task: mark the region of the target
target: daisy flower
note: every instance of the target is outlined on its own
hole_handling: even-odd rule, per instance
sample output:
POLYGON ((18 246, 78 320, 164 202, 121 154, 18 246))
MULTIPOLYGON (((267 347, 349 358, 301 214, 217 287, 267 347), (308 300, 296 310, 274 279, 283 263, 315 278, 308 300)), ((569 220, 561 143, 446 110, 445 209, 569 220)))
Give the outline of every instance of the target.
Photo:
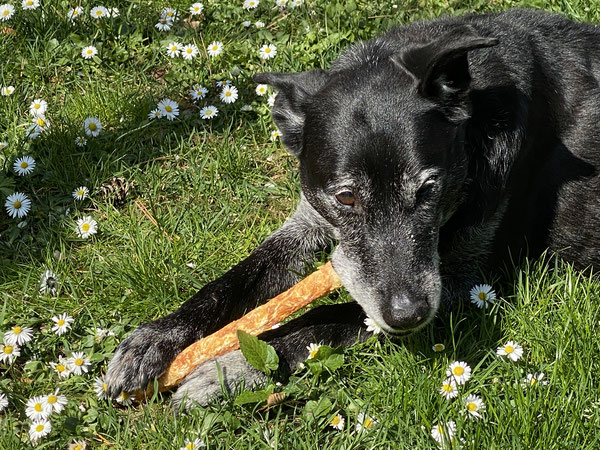
POLYGON ((523 378, 522 385, 524 387, 531 387, 539 385, 546 385, 549 383, 545 380, 543 380, 544 376, 545 376, 543 372, 538 374, 530 373, 528 374, 524 380, 523 378))
POLYGON ((28 327, 23 327, 16 325, 11 330, 4 333, 4 343, 8 345, 17 346, 21 346, 31 341, 33 329, 28 327))
POLYGON ((186 439, 184 447, 181 447, 180 450, 194 450, 203 447, 207 446, 206 445, 203 441, 198 438, 193 439, 195 440, 187 439, 186 439))
POLYGON ((169 57, 173 58, 180 55, 180 53, 183 47, 181 43, 177 42, 172 42, 167 45, 167 53, 169 57))
POLYGON ((210 119, 218 115, 218 109, 211 105, 206 107, 205 107, 200 110, 200 114, 202 119, 210 119))
POLYGON ((90 360, 85 356, 84 352, 73 352, 72 357, 67 360, 69 366, 72 371, 75 375, 81 375, 88 372, 88 369, 91 364, 90 360))
POLYGON ((28 400, 26 404, 25 412, 27 417, 32 421, 39 420, 43 420, 48 418, 52 413, 52 406, 44 403, 44 398, 41 396, 35 396, 28 400))
POLYGON ((52 431, 51 423, 47 420, 43 419, 44 420, 34 420, 30 427, 29 432, 30 439, 34 442, 47 435, 52 431))
POLYGON ((470 296, 471 302, 475 304, 480 308, 484 309, 493 304, 496 298, 496 294, 490 285, 484 284, 474 286, 470 291, 470 296))
POLYGON ((32 123, 28 128, 26 131, 26 137, 32 140, 35 139, 40 136, 41 132, 43 131, 36 123, 32 123))
POLYGON ((189 10, 191 15, 197 15, 201 14, 204 8, 204 6, 202 3, 198 2, 196 3, 194 3, 191 5, 189 10))
POLYGON ((43 294, 49 294, 53 297, 57 296, 58 280, 57 275, 50 270, 45 270, 41 277, 39 291, 43 294))
POLYGON ((437 424, 433 426, 431 431, 431 435, 435 441, 439 444, 443 444, 449 441, 451 442, 453 441, 453 437, 456 431, 456 423, 453 421, 449 421, 444 424, 437 424))
POLYGON ((86 442, 83 440, 76 440, 69 444, 68 450, 85 450, 87 446, 86 442))
POLYGON ((368 431, 374 427, 377 423, 377 421, 367 416, 363 413, 359 413, 358 416, 356 426, 356 430, 357 432, 361 432, 363 430, 368 431))
POLYGON ((157 108, 154 109, 149 112, 148 117, 150 120, 155 119, 162 118, 163 116, 162 112, 157 108))
POLYGON ((178 14, 177 10, 173 8, 167 7, 166 9, 165 7, 161 13, 161 17, 165 17, 170 19, 172 20, 176 20, 178 14))
POLYGON ((199 51, 197 46, 193 44, 189 44, 182 47, 181 51, 181 55, 184 59, 188 60, 192 60, 193 58, 197 56, 198 52, 199 51))
POLYGON ((231 85, 232 81, 230 80, 224 79, 226 80, 219 80, 215 82, 216 87, 219 88, 223 88, 231 85))
POLYGON ((2 95, 5 96, 9 96, 13 94, 15 89, 13 85, 9 86, 2 87, 1 92, 2 95))
POLYGON ((208 93, 208 89, 198 84, 195 84, 189 92, 191 97, 195 100, 199 100, 205 98, 206 94, 208 93))
POLYGON ((282 8, 286 6, 288 1, 289 0, 277 0, 276 4, 278 4, 276 5, 282 8))
POLYGON ((119 16, 120 14, 120 12, 118 8, 114 7, 108 10, 111 18, 115 18, 119 16))
POLYGON ((63 356, 59 356, 59 359, 57 363, 55 363, 51 362, 50 365, 57 373, 61 378, 66 378, 70 376, 72 372, 71 368, 70 368, 68 359, 64 358, 63 356))
POLYGON ((75 320, 66 313, 63 313, 59 315, 52 317, 52 321, 56 324, 52 326, 52 331, 59 336, 67 332, 71 325, 70 324, 75 320))
POLYGON ((109 336, 115 336, 114 332, 108 329, 98 328, 96 328, 95 333, 95 337, 99 340, 101 340, 109 336))
POLYGON ((98 399, 108 399, 108 386, 104 379, 99 377, 95 377, 94 383, 93 387, 98 399))
POLYGON ((45 100, 41 99, 36 99, 30 104, 29 109, 29 114, 35 117, 42 117, 45 115, 47 108, 47 103, 45 100))
POLYGON ((0 5, 0 21, 6 21, 12 18, 15 9, 13 5, 9 4, 4 4, 0 5))
POLYGON ((40 116, 33 119, 33 125, 34 125, 38 127, 40 131, 44 131, 50 127, 50 123, 44 116, 40 116))
POLYGON ((158 23, 155 24, 155 28, 156 28, 160 31, 169 31, 173 25, 173 21, 169 18, 163 17, 165 18, 160 18, 158 23))
POLYGON ((0 150, 3 150, 9 146, 8 142, 4 141, 0 141, 0 150))
POLYGON ((95 117, 89 117, 84 120, 83 128, 84 126, 84 131, 87 136, 96 137, 99 135, 103 127, 99 119, 95 117))
POLYGON ((276 100, 277 93, 273 93, 268 97, 267 102, 267 104, 271 107, 273 107, 275 103, 275 98, 276 100))
POLYGON ((445 345, 442 343, 437 343, 432 346, 432 350, 435 352, 441 352, 445 350, 445 345))
POLYGON ((37 9, 40 5, 39 0, 22 0, 22 8, 25 10, 33 10, 37 9))
MULTIPOLYGON (((367 327, 367 331, 369 332, 373 332, 373 334, 377 334, 381 333, 382 330, 372 318, 368 317, 364 320, 364 323, 367 327)), ((273 140, 273 132, 271 135, 271 139, 273 140)))
POLYGON ((209 56, 215 57, 222 53, 223 49, 223 45, 222 43, 217 41, 213 41, 207 48, 207 53, 208 51, 209 56))
POLYGON ((467 413, 468 413, 474 417, 478 418, 482 418, 480 412, 485 411, 485 405, 483 401, 480 396, 474 395, 468 395, 464 400, 464 405, 467 413))
POLYGON ((74 199, 79 200, 83 200, 87 197, 89 193, 89 189, 85 186, 80 186, 73 191, 72 195, 74 199))
POLYGON ((498 347, 496 353, 500 356, 505 356, 512 360, 512 361, 516 361, 522 357, 523 353, 523 348, 519 344, 512 341, 508 341, 505 345, 498 347))
POLYGON ((242 25, 247 28, 250 27, 251 23, 250 21, 244 21, 243 20, 242 25))
POLYGON ((344 429, 345 420, 344 417, 339 414, 336 414, 331 420, 328 425, 335 429, 340 431, 344 429))
POLYGON ((90 12, 90 16, 93 18, 97 19, 110 17, 110 13, 108 9, 106 7, 102 6, 97 6, 93 8, 92 8, 90 12))
POLYGON ((319 350, 321 346, 321 345, 315 343, 311 343, 310 345, 306 347, 309 352, 307 359, 311 359, 315 357, 319 350))
POLYGON ((470 366, 466 363, 462 361, 454 361, 445 372, 448 377, 453 377, 457 385, 465 384, 470 378, 471 374, 471 370, 470 366))
POLYGON ((9 215, 13 218, 21 218, 27 215, 30 210, 31 206, 31 201, 28 196, 23 193, 15 192, 7 197, 5 203, 5 207, 9 215))
POLYGON ((444 398, 449 399, 454 398, 458 396, 458 391, 456 382, 453 378, 449 378, 445 380, 440 389, 440 393, 444 398))
POLYGON ((8 401, 5 395, 6 394, 0 393, 0 412, 5 409, 8 405, 8 401))
POLYGON ((258 84, 255 90, 255 91, 258 96, 264 96, 267 92, 268 86, 265 84, 258 84))
POLYGON ((92 216, 88 216, 77 220, 77 227, 76 231, 79 237, 84 239, 89 237, 97 232, 97 222, 90 217, 92 216))
MULTIPOLYGON (((279 130, 275 130, 271 132, 270 140, 272 141, 276 141, 281 135, 281 133, 279 130)), ((367 325, 370 326, 374 323, 371 319, 371 325, 367 325)), ((367 318, 365 321, 368 320, 367 318)))
POLYGON ((52 412, 60 413, 68 403, 66 396, 59 394, 59 389, 57 388, 54 393, 50 394, 46 396, 42 397, 42 405, 49 407, 52 412))
POLYGON ((36 165, 35 161, 32 157, 26 156, 17 159, 13 166, 14 171, 19 175, 22 176, 30 174, 34 169, 36 165))
POLYGON ((267 44, 269 45, 263 45, 260 49, 260 57, 263 59, 270 59, 276 56, 277 52, 277 50, 276 46, 272 44, 267 44))
POLYGON ((304 2, 304 0, 291 0, 290 3, 292 7, 297 7, 301 6, 304 2))
POLYGON ((98 51, 96 47, 94 46, 88 46, 83 48, 81 52, 81 56, 85 59, 90 59, 97 55, 98 51))
POLYGON ((243 8, 248 10, 253 9, 255 9, 259 4, 259 0, 245 0, 243 4, 243 8))
POLYGON ((261 29, 259 28, 263 28, 265 27, 265 23, 261 21, 258 21, 254 23, 255 27, 261 29))
POLYGON ((240 108, 240 111, 245 112, 254 110, 253 109, 253 107, 247 103, 240 108))
POLYGON ((123 405, 128 406, 130 405, 134 402, 130 393, 123 392, 122 391, 116 399, 117 402, 123 405))
POLYGON ((67 15, 66 17, 72 22, 83 14, 83 9, 80 5, 76 7, 68 10, 67 15))
POLYGON ((79 147, 83 147, 87 144, 87 140, 85 137, 81 136, 77 136, 75 139, 75 144, 79 147))
POLYGON ((168 98, 165 98, 158 103, 157 107, 161 113, 164 118, 165 116, 168 120, 172 120, 179 115, 179 108, 178 103, 168 98))
POLYGON ((0 345, 0 361, 10 364, 20 355, 20 351, 18 347, 14 345, 4 344, 6 345, 0 345))
POLYGON ((225 86, 222 90, 219 96, 222 102, 225 103, 233 103, 237 100, 238 96, 238 89, 234 86, 225 86))

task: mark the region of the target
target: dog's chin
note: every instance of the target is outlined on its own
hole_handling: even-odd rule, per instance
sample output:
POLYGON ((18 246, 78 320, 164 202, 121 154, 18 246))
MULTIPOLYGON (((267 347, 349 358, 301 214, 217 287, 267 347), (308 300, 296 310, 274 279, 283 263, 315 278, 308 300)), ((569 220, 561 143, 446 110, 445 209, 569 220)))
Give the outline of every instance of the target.
POLYGON ((386 324, 382 324, 374 320, 375 324, 380 328, 385 335, 392 337, 403 337, 408 336, 418 331, 427 325, 430 321, 430 318, 414 328, 404 329, 399 329, 391 327, 386 324))

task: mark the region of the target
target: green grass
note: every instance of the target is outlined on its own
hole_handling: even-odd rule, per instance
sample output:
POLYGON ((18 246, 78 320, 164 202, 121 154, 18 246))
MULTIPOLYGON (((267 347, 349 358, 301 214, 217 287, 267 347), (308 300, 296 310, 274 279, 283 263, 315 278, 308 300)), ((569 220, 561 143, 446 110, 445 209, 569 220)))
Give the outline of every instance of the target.
MULTIPOLYGON (((263 404, 234 405, 235 395, 188 414, 175 415, 165 395, 142 407, 124 408, 96 398, 92 388, 94 376, 101 376, 118 342, 138 325, 172 311, 198 289, 242 259, 285 220, 298 200, 299 186, 295 160, 268 138, 273 128, 265 98, 255 96, 251 74, 265 70, 294 71, 327 66, 348 43, 380 34, 392 25, 443 14, 495 11, 514 6, 535 6, 564 13, 575 19, 600 23, 600 8, 586 1, 416 0, 392 2, 314 1, 283 13, 264 0, 256 10, 244 11, 239 3, 207 1, 199 24, 178 25, 166 34, 153 28, 164 5, 186 11, 191 2, 106 1, 120 9, 120 18, 101 21, 82 20, 72 25, 63 18, 71 2, 42 0, 41 9, 23 12, 18 4, 15 17, 0 24, 0 86, 15 85, 15 94, 0 97, 0 140, 10 144, 0 152, 0 201, 15 190, 29 194, 33 205, 23 227, 0 211, 0 331, 18 324, 34 327, 34 339, 13 365, 0 364, 0 392, 6 393, 10 404, 0 415, 0 449, 29 448, 29 422, 24 413, 26 399, 58 388, 70 399, 66 411, 52 417, 53 433, 39 441, 38 448, 65 448, 75 439, 84 439, 91 448, 180 448, 186 438, 200 436, 210 448, 267 448, 265 430, 277 448, 434 448, 429 432, 435 423, 454 420, 465 448, 599 448, 600 425, 600 282, 561 263, 535 263, 508 270, 509 282, 497 287, 502 298, 490 312, 468 306, 437 319, 432 325, 399 345, 374 339, 346 350, 342 367, 317 377, 304 370, 276 389, 288 393, 284 403, 266 409, 263 404), (462 400, 446 401, 438 393, 449 362, 463 359, 473 368, 473 376, 460 394, 479 393, 487 405, 482 420, 472 420, 459 413, 462 400), (175 39, 203 48, 215 39, 225 43, 226 52, 214 59, 203 56, 191 63, 166 57, 165 45, 175 39), (81 349, 94 361, 89 374, 59 380, 48 364, 81 349), (51 129, 36 140, 25 139, 29 104, 35 97, 47 100, 51 129), (219 106, 218 118, 204 122, 187 92, 197 82, 211 89, 206 103, 219 106), (176 121, 149 121, 146 114, 167 95, 179 102, 182 114, 176 121), (105 130, 81 149, 73 144, 85 117, 98 116, 105 130), (218 100, 214 82, 228 78, 240 89, 240 99, 229 107, 218 100), (516 364, 497 357, 494 349, 511 338, 524 346, 524 357, 516 364), (99 233, 86 240, 76 237, 74 220, 89 214, 99 222, 99 233), (47 268, 59 275, 58 297, 38 293, 39 277, 47 268), (72 329, 60 338, 51 332, 51 317, 64 311, 76 318, 72 329), (31 175, 19 177, 11 170, 14 159, 25 154, 35 157, 37 166, 31 175), (529 372, 545 374, 546 385, 523 390, 520 382, 529 372), (378 421, 369 432, 357 433, 354 426, 361 411, 378 421), (278 56, 266 62, 258 58, 258 48, 265 43, 277 44, 278 56), (326 425, 337 411, 345 417, 346 428, 339 433, 326 425), (98 59, 86 61, 80 57, 81 47, 92 44, 99 48, 98 59), (77 203, 70 194, 80 184, 90 188, 90 198, 77 203), (130 186, 125 196, 118 188, 106 193, 113 177, 122 177, 130 186), (109 328, 117 335, 100 340, 93 337, 96 327, 109 328), (243 20, 263 21, 267 28, 242 27, 243 20), (434 353, 430 347, 438 341, 447 345, 443 353, 434 353), (242 104, 253 104, 254 112, 239 112, 242 104)), ((87 11, 98 3, 81 1, 87 11)))

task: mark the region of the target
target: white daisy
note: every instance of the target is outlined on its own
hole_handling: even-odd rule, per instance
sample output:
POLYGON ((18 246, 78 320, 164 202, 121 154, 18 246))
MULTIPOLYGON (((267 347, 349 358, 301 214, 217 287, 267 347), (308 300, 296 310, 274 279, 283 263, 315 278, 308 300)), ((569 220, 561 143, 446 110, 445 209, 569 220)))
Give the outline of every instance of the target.
POLYGON ((37 9, 40 5, 39 0, 22 0, 22 8, 25 10, 33 10, 37 9))
POLYGON ((61 378, 67 378, 71 375, 72 371, 69 365, 68 359, 60 355, 57 363, 51 362, 50 365, 56 372, 61 378))
POLYGON ((532 373, 528 373, 525 379, 523 379, 522 384, 523 387, 531 387, 541 385, 546 385, 549 383, 545 380, 543 380, 544 376, 545 376, 543 372, 542 373, 536 374, 532 373))
POLYGON ((39 291, 43 294, 49 294, 53 297, 56 297, 57 293, 58 283, 58 276, 50 270, 45 270, 41 277, 39 291))
POLYGON ((217 41, 213 41, 207 48, 207 51, 209 56, 213 57, 217 56, 222 53, 223 49, 223 43, 217 41))
POLYGON ((456 423, 453 421, 449 421, 444 424, 437 424, 433 426, 431 431, 431 435, 435 441, 439 444, 443 444, 447 442, 452 442, 454 435, 456 431, 456 423))
POLYGON ((85 137, 81 136, 77 136, 75 139, 75 143, 78 147, 82 147, 86 145, 87 144, 87 140, 85 137))
POLYGON ((92 8, 90 12, 90 16, 93 18, 97 19, 110 17, 110 13, 108 9, 106 7, 102 6, 97 6, 93 8, 92 8))
POLYGON ((111 18, 115 18, 119 16, 120 14, 119 8, 113 7, 108 10, 111 18))
POLYGON ((449 399, 454 398, 458 396, 458 392, 457 385, 454 379, 455 378, 449 378, 445 380, 440 389, 440 393, 444 398, 449 399))
POLYGON ((85 356, 84 352, 73 352, 72 356, 67 360, 68 365, 71 371, 76 375, 81 375, 88 372, 88 369, 91 364, 90 360, 85 356))
POLYGON ((244 21, 243 20, 242 25, 247 28, 251 26, 249 25, 253 24, 249 21, 244 21))
POLYGON ((95 377, 94 383, 93 387, 98 399, 108 399, 108 386, 104 379, 99 377, 95 377))
POLYGON ((265 27, 265 23, 261 21, 258 21, 254 23, 255 27, 260 29, 265 27))
POLYGON ((13 218, 21 218, 27 215, 30 210, 31 206, 31 201, 28 196, 23 193, 15 192, 7 197, 5 203, 5 207, 9 215, 13 218))
POLYGON ((277 6, 281 7, 282 8, 286 6, 288 1, 289 0, 277 0, 276 2, 277 6))
POLYGON ((154 109, 149 112, 148 117, 151 120, 156 119, 164 117, 163 116, 162 112, 157 108, 154 109))
POLYGON ((156 28, 160 31, 169 31, 173 25, 173 21, 169 18, 167 17, 163 17, 165 18, 160 18, 158 23, 155 24, 155 28, 156 28))
POLYGON ((89 117, 84 120, 83 127, 84 131, 87 136, 95 137, 99 135, 103 127, 101 121, 95 117, 89 117))
POLYGON ((363 430, 368 431, 372 429, 377 423, 377 421, 372 418, 367 416, 363 413, 359 413, 357 419, 356 428, 355 428, 357 432, 361 432, 363 430))
POLYGON ((4 333, 4 343, 8 345, 15 346, 21 346, 31 341, 32 337, 33 329, 28 327, 23 327, 16 325, 8 331, 4 333))
POLYGON ((211 105, 205 107, 200 110, 200 114, 202 119, 211 119, 216 116, 218 115, 218 109, 215 107, 211 105))
POLYGON ((442 343, 437 343, 432 346, 432 350, 435 352, 441 352, 445 350, 445 345, 442 343))
POLYGON ((157 107, 161 113, 164 118, 165 116, 168 120, 172 120, 179 115, 179 108, 178 103, 168 98, 165 98, 158 103, 157 107))
POLYGON ((0 345, 0 361, 10 364, 20 355, 20 350, 17 346, 13 345, 3 344, 5 345, 0 345))
POLYGON ((34 169, 36 165, 35 161, 32 157, 26 156, 17 159, 13 166, 14 171, 19 175, 22 176, 30 174, 34 169))
POLYGON ((470 291, 470 296, 471 302, 475 304, 480 308, 484 309, 493 304, 496 298, 496 294, 490 285, 484 284, 474 286, 470 291))
POLYGON ((467 413, 474 417, 478 418, 482 418, 480 412, 485 411, 485 405, 483 401, 480 396, 474 395, 468 395, 464 400, 464 405, 467 413))
POLYGON ((29 109, 29 114, 35 117, 42 117, 45 115, 47 108, 47 103, 45 100, 41 99, 36 99, 30 104, 29 109))
POLYGON ((98 51, 96 47, 94 46, 88 46, 83 48, 81 52, 81 56, 85 59, 90 59, 97 55, 98 51))
POLYGON ((75 320, 66 313, 63 313, 59 315, 52 317, 52 321, 56 324, 52 326, 52 331, 59 336, 67 332, 71 325, 70 324, 75 320))
POLYGON ((311 343, 310 345, 306 347, 309 352, 307 359, 311 359, 315 357, 319 350, 321 346, 321 345, 315 343, 311 343))
POLYGON ((240 108, 240 111, 245 112, 254 110, 253 109, 253 107, 247 103, 240 108))
POLYGON ((270 59, 275 57, 277 53, 277 49, 275 45, 271 44, 267 44, 269 45, 263 45, 260 49, 260 57, 263 59, 270 59))
POLYGON ((12 86, 3 86, 1 90, 1 94, 4 96, 9 96, 13 94, 15 89, 15 87, 11 85, 12 86))
POLYGON ((271 132, 270 140, 272 141, 276 141, 281 135, 281 132, 277 129, 271 132))
POLYGON ((0 151, 3 150, 9 146, 8 142, 4 141, 0 141, 0 151))
POLYGON ((72 22, 83 14, 83 9, 80 5, 76 7, 68 10, 67 15, 67 19, 68 19, 72 22))
POLYGON ((74 199, 79 200, 83 200, 87 197, 89 193, 89 189, 85 186, 80 186, 73 191, 72 195, 74 199))
POLYGON ((331 420, 328 425, 335 429, 340 431, 344 429, 345 421, 344 417, 339 414, 336 414, 331 420))
POLYGON ((5 394, 1 393, 0 394, 0 412, 4 410, 8 405, 8 401, 5 394))
POLYGON ((445 372, 448 377, 453 377, 457 385, 461 385, 466 383, 470 378, 471 374, 471 370, 470 366, 466 363, 462 361, 454 361, 445 372))
POLYGON ((208 93, 208 89, 198 84, 195 84, 189 92, 191 97, 195 100, 199 100, 205 98, 206 94, 208 93))
POLYGON ((186 439, 184 447, 181 447, 180 450, 194 450, 202 447, 206 447, 206 445, 203 441, 198 438, 193 439, 195 440, 187 439, 186 439))
POLYGON ((0 5, 0 21, 6 21, 12 18, 15 9, 13 5, 9 4, 4 4, 0 5))
POLYGON ((188 60, 192 60, 193 58, 197 56, 198 52, 199 51, 197 46, 193 44, 189 44, 184 46, 183 46, 181 50, 181 55, 184 59, 188 60))
POLYGON ((47 419, 52 413, 52 406, 44 402, 44 398, 41 396, 35 396, 28 400, 26 404, 25 414, 31 421, 47 419))
POLYGON ((27 129, 25 134, 27 138, 33 140, 40 136, 41 132, 43 131, 36 123, 32 123, 27 129))
POLYGON ((277 93, 274 93, 270 94, 267 100, 267 104, 271 107, 273 107, 275 102, 276 96, 277 98, 277 93))
POLYGON ((29 432, 30 439, 34 442, 47 435, 52 431, 51 423, 47 420, 34 420, 30 427, 29 432))
POLYGON ((219 80, 215 82, 216 87, 219 88, 223 88, 232 84, 232 81, 230 80, 224 79, 226 80, 219 80))
POLYGON ((115 336, 114 332, 108 329, 98 328, 96 328, 95 332, 95 336, 97 340, 101 340, 109 336, 115 336))
POLYGON ((519 344, 509 340, 506 344, 497 348, 497 355, 501 356, 505 356, 513 361, 520 359, 523 354, 523 348, 519 344))
POLYGON ((258 96, 262 96, 266 95, 268 87, 266 84, 258 84, 255 90, 255 91, 258 96))
POLYGON ((259 0, 245 0, 243 4, 243 8, 248 10, 256 8, 259 4, 259 0))
POLYGON ((234 86, 225 86, 222 90, 219 97, 223 103, 229 103, 227 104, 233 103, 237 100, 238 96, 238 89, 234 86))
POLYGON ((116 399, 117 402, 123 405, 128 406, 132 404, 133 403, 133 399, 130 393, 123 392, 122 391, 116 399))
POLYGON ((42 402, 44 406, 49 406, 52 412, 60 413, 64 408, 67 404, 68 401, 65 395, 59 394, 59 389, 57 388, 54 393, 50 394, 46 396, 42 397, 42 402))
POLYGON ((161 13, 161 17, 165 17, 170 19, 172 20, 176 20, 177 18, 178 13, 176 9, 168 7, 167 7, 163 9, 161 13))
POLYGON ((172 42, 167 45, 167 53, 169 57, 173 58, 180 55, 180 53, 183 47, 181 43, 177 42, 172 42))
POLYGON ((304 2, 304 0, 291 0, 290 3, 291 6, 293 7, 297 7, 301 6, 304 2))
POLYGON ((42 132, 46 130, 50 127, 50 123, 44 116, 40 116, 33 119, 33 126, 34 124, 38 128, 40 132, 42 132))
POLYGON ((86 450, 87 446, 86 442, 83 440, 76 440, 69 444, 68 450, 86 450))
POLYGON ((201 14, 204 8, 204 6, 202 3, 198 2, 196 2, 191 5, 189 10, 191 15, 197 15, 201 14))
POLYGON ((84 239, 89 237, 97 232, 97 221, 93 220, 91 216, 87 216, 77 220, 77 227, 76 231, 79 237, 84 239))

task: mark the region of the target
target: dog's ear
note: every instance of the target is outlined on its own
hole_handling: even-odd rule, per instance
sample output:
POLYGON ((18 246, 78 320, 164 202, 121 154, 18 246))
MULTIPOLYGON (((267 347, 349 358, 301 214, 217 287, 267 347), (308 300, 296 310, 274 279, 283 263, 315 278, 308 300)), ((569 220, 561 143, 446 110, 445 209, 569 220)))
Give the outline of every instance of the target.
POLYGON ((477 49, 495 46, 499 43, 498 39, 479 36, 475 29, 469 26, 461 26, 427 44, 408 48, 392 57, 393 62, 416 80, 419 94, 437 102, 444 108, 450 120, 459 121, 468 119, 468 109, 465 103, 471 80, 468 61, 468 52, 477 49))
POLYGON ((298 73, 289 73, 267 72, 254 75, 253 80, 258 83, 267 84, 275 88, 278 92, 272 112, 272 118, 282 134, 282 142, 291 153, 298 157, 302 150, 302 136, 305 118, 304 107, 310 99, 325 83, 328 76, 326 72, 319 69, 298 73))

